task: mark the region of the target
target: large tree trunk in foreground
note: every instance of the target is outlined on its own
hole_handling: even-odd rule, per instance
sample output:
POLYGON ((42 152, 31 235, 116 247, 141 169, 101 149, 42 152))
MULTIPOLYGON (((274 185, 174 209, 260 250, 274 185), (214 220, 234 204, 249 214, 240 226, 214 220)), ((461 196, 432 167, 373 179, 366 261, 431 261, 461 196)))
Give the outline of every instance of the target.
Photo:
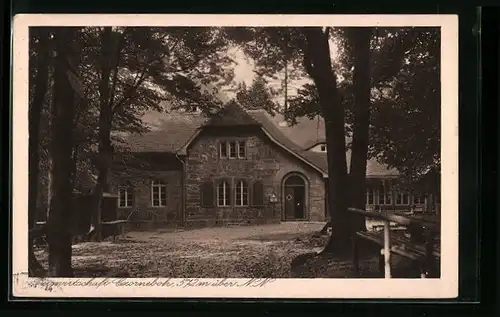
POLYGON ((318 90, 321 109, 325 122, 325 130, 327 146, 328 172, 328 202, 332 228, 332 234, 324 252, 342 252, 349 246, 352 235, 352 229, 349 224, 349 216, 347 212, 347 173, 345 135, 344 118, 344 108, 340 100, 336 82, 336 77, 331 64, 329 45, 328 40, 329 36, 327 31, 315 27, 305 29, 307 45, 304 57, 304 63, 318 90))
POLYGON ((99 242, 102 238, 102 193, 108 190, 108 177, 112 151, 110 137, 112 118, 112 106, 110 103, 110 78, 112 66, 112 31, 111 27, 105 27, 101 34, 101 45, 100 68, 101 76, 99 84, 100 104, 99 127, 98 139, 99 143, 99 151, 97 163, 98 177, 96 186, 93 193, 95 204, 95 211, 92 218, 91 224, 95 229, 94 238, 99 242))
POLYGON ((70 228, 72 191, 71 182, 71 166, 73 142, 72 138, 75 101, 75 94, 68 77, 69 66, 68 62, 72 54, 71 45, 74 40, 76 29, 69 27, 57 28, 55 35, 56 49, 57 56, 55 60, 51 131, 51 144, 50 148, 52 160, 51 172, 52 178, 52 189, 49 215, 47 225, 47 235, 49 247, 49 276, 58 277, 71 277, 73 273, 71 263, 72 248, 71 243, 72 238, 70 228))
POLYGON ((37 260, 34 253, 33 246, 33 242, 36 237, 32 234, 36 224, 37 205, 39 176, 39 169, 40 153, 39 149, 40 133, 40 123, 43 106, 48 87, 49 52, 49 31, 45 28, 34 28, 31 32, 36 32, 39 40, 37 51, 36 75, 34 81, 34 91, 32 101, 29 108, 29 187, 28 191, 29 195, 28 199, 29 245, 29 274, 32 276, 40 276, 44 274, 43 268, 37 260))
MULTIPOLYGON (((353 85, 354 91, 354 115, 353 136, 351 157, 349 179, 349 189, 350 207, 361 209, 365 209, 366 205, 366 175, 367 159, 369 140, 369 126, 370 94, 371 90, 370 79, 370 43, 372 28, 357 27, 355 28, 347 28, 346 33, 348 41, 352 47, 353 51, 354 63, 353 85)), ((366 231, 366 226, 365 219, 362 215, 352 214, 352 224, 355 231, 366 231)))

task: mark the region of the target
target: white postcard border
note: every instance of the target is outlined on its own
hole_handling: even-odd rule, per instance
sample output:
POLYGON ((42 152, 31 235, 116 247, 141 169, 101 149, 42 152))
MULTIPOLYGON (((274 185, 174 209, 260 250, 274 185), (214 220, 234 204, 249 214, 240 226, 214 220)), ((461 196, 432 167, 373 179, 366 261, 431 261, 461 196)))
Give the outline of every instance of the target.
POLYGON ((12 233, 13 295, 20 297, 214 297, 243 298, 453 298, 458 296, 458 15, 234 15, 140 14, 30 14, 15 16, 13 20, 13 124, 13 150, 12 233), (246 279, 198 279, 207 286, 182 286, 179 282, 183 279, 77 279, 83 283, 101 283, 101 286, 61 286, 56 283, 76 279, 48 279, 37 287, 30 286, 34 278, 27 278, 28 254, 28 220, 28 58, 29 26, 272 26, 376 26, 383 27, 434 26, 441 27, 441 79, 442 123, 441 134, 442 188, 441 279, 279 279, 267 281, 261 286, 244 286, 246 279), (154 285, 162 281, 165 286, 123 286, 122 281, 150 282, 154 285), (217 286, 208 286, 208 282, 221 284, 217 286), (226 286, 234 282, 234 286, 226 286))

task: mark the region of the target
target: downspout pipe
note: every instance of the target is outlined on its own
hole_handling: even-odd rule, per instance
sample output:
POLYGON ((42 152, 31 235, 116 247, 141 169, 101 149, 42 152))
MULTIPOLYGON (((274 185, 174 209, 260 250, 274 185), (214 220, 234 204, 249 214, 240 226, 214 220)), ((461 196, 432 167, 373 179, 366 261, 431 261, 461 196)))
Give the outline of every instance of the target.
POLYGON ((180 158, 178 153, 175 153, 176 157, 180 162, 182 164, 181 179, 181 226, 185 226, 186 219, 185 200, 186 195, 185 193, 186 191, 184 187, 185 187, 185 182, 186 168, 184 160, 180 158))

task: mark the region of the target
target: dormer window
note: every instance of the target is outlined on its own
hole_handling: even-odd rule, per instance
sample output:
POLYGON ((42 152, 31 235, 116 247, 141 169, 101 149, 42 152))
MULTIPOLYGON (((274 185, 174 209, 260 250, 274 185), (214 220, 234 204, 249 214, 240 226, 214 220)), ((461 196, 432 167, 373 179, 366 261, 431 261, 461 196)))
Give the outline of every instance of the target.
POLYGON ((235 158, 237 157, 237 153, 238 143, 234 141, 230 142, 229 143, 229 158, 235 158))
POLYGON ((237 141, 220 141, 219 146, 219 158, 241 159, 245 159, 246 157, 246 145, 245 141, 241 140, 237 141))

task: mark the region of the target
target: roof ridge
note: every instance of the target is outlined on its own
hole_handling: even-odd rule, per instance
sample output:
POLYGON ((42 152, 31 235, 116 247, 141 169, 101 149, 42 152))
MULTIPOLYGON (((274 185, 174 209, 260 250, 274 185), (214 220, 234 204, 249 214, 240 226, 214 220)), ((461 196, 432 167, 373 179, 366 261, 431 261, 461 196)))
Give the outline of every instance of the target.
POLYGON ((254 125, 262 125, 256 119, 247 112, 247 109, 245 109, 235 101, 232 101, 223 106, 220 110, 209 119, 204 126, 231 126, 254 125))

